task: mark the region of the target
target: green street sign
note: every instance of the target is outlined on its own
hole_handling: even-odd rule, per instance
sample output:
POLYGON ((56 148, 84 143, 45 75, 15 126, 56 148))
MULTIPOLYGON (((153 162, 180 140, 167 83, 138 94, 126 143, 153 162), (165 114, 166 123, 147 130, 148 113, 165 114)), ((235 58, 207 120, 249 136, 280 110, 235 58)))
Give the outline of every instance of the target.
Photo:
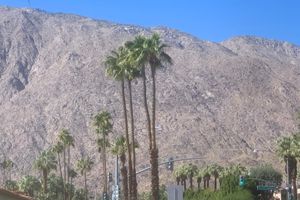
POLYGON ((257 190, 266 191, 270 190, 274 190, 275 188, 275 186, 262 185, 258 185, 257 188, 257 190))

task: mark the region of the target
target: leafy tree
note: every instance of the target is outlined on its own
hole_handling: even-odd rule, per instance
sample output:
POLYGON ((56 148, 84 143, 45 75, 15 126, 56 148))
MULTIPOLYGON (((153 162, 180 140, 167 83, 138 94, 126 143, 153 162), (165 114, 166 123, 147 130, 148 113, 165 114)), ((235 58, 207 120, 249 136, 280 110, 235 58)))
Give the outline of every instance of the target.
POLYGON ((50 198, 50 199, 54 199, 59 200, 64 199, 64 185, 63 178, 59 176, 54 175, 56 174, 51 173, 49 176, 48 181, 48 187, 49 189, 48 194, 50 198))
POLYGON ((5 189, 12 191, 17 191, 19 189, 18 186, 17 182, 12 180, 7 180, 5 183, 5 189))
POLYGON ((84 189, 77 189, 75 192, 73 197, 72 200, 86 200, 86 195, 87 197, 86 193, 86 190, 84 189))
POLYGON ((271 191, 263 192, 258 192, 256 189, 257 183, 258 184, 262 185, 266 184, 267 185, 271 185, 275 187, 276 188, 281 186, 282 180, 282 174, 275 170, 272 166, 268 164, 264 164, 250 169, 249 183, 251 183, 251 181, 252 179, 255 184, 249 184, 247 182, 247 185, 250 185, 250 189, 254 192, 252 193, 256 195, 260 193, 261 194, 267 199, 271 198, 273 196, 273 192, 271 191), (252 189, 251 186, 251 185, 252 185, 252 189))
POLYGON ((20 190, 20 191, 24 192, 28 195, 32 197, 34 197, 35 194, 39 194, 38 193, 41 189, 41 184, 39 180, 35 177, 33 176, 27 175, 23 177, 22 177, 20 181, 18 182, 18 186, 20 190))
POLYGON ((48 150, 44 151, 43 151, 36 160, 35 163, 35 167, 42 172, 43 180, 43 191, 46 195, 47 193, 47 185, 48 175, 52 169, 56 169, 56 161, 55 156, 52 151, 48 150))
POLYGON ((104 176, 103 193, 106 193, 107 195, 107 178, 106 159, 106 148, 109 147, 108 135, 112 130, 112 125, 110 113, 103 111, 95 116, 94 120, 94 124, 96 128, 96 132, 98 136, 97 143, 98 147, 98 151, 101 152, 102 156, 102 159, 104 176))
POLYGON ((88 197, 87 182, 87 176, 86 178, 87 172, 91 171, 93 163, 93 161, 88 157, 85 158, 81 158, 83 159, 78 160, 77 164, 77 168, 80 173, 80 174, 84 176, 84 185, 85 193, 84 191, 85 196, 85 200, 89 199, 88 198, 87 195, 88 197))
POLYGON ((8 181, 9 180, 11 179, 11 171, 14 166, 14 162, 10 159, 6 158, 0 163, 0 165, 3 171, 3 183, 5 184, 8 177, 8 181))

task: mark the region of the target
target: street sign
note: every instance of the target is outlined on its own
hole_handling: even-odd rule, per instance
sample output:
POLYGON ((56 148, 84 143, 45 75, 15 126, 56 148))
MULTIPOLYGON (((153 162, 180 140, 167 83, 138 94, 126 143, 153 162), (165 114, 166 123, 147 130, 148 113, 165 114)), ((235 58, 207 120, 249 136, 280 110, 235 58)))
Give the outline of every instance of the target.
POLYGON ((274 190, 275 188, 275 186, 267 185, 258 185, 257 188, 257 190, 266 191, 270 190, 274 190))

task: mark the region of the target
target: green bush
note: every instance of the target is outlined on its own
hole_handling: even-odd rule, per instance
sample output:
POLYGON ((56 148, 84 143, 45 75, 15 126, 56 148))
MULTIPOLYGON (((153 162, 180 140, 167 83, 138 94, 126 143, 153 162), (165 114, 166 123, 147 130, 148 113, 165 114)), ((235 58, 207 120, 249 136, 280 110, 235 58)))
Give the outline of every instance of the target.
POLYGON ((207 189, 209 190, 205 190, 195 191, 187 190, 184 194, 184 200, 254 200, 254 198, 250 191, 245 189, 238 189, 236 190, 232 193, 225 194, 221 191, 217 191, 217 192, 207 189))

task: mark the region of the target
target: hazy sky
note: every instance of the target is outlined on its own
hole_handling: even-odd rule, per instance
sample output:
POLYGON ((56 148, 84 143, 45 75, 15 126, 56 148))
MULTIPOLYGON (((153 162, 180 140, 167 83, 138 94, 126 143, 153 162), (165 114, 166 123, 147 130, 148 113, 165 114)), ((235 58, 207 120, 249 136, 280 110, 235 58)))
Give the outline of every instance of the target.
POLYGON ((201 39, 209 40, 218 42, 237 35, 253 35, 265 37, 272 39, 285 40, 300 45, 300 0, 29 0, 0 0, 0 5, 6 5, 16 7, 31 7, 53 12, 73 13, 97 19, 102 19, 119 23, 139 25, 148 27, 157 26, 165 26, 177 29, 191 34, 201 39))

